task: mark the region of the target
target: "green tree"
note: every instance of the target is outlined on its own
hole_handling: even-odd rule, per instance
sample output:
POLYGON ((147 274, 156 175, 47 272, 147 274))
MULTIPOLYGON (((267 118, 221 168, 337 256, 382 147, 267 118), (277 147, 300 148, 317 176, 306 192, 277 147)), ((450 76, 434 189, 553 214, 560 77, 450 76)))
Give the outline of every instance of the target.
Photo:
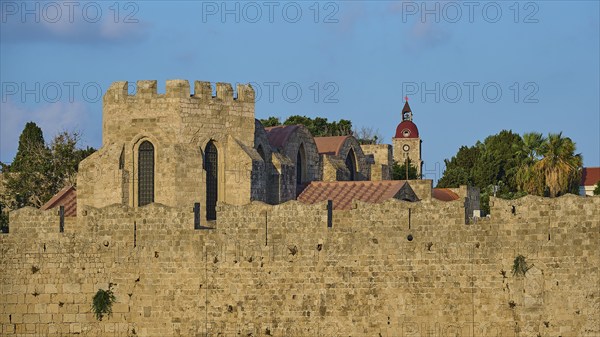
MULTIPOLYGON (((336 127, 336 122, 329 123, 327 119, 321 117, 317 117, 313 119, 307 118, 308 122, 307 124, 310 131, 312 135, 316 137, 330 135, 336 127)), ((289 125, 291 124, 286 124, 289 125)))
POLYGON ((557 134, 549 134, 547 139, 541 147, 543 158, 538 161, 534 166, 544 177, 545 187, 545 192, 548 196, 553 197, 568 193, 572 193, 577 194, 581 177, 582 157, 580 154, 575 154, 576 147, 574 142, 569 137, 563 137, 562 132, 557 134))
POLYGON ((293 115, 289 117, 283 122, 283 125, 303 125, 314 135, 312 136, 316 136, 314 132, 314 122, 311 118, 304 116, 297 115, 293 115))
POLYGON ((526 133, 522 137, 511 131, 504 130, 499 133, 488 137, 483 141, 470 148, 463 146, 451 160, 445 160, 446 168, 442 177, 438 182, 437 187, 456 187, 463 184, 471 185, 479 188, 481 192, 480 201, 483 212, 489 212, 489 197, 494 196, 506 199, 513 199, 528 194, 555 196, 567 193, 577 193, 582 164, 581 155, 575 153, 575 144, 568 138, 562 137, 562 134, 551 134, 545 139, 542 134, 536 132, 526 133))
POLYGON ((460 185, 470 185, 478 187, 482 189, 490 186, 495 186, 502 185, 504 190, 509 191, 516 191, 515 177, 517 170, 520 165, 522 155, 517 152, 523 145, 523 141, 519 135, 509 131, 503 130, 499 133, 488 137, 482 142, 478 142, 472 147, 461 146, 456 155, 449 160, 445 159, 446 169, 438 182, 437 187, 456 187, 460 185))
POLYGON ((593 192, 594 195, 600 195, 600 182, 599 180, 596 184, 596 186, 593 192))
POLYGON ((523 140, 518 134, 503 129, 500 133, 487 137, 483 143, 475 144, 480 148, 481 154, 478 158, 473 173, 473 177, 475 185, 481 188, 490 185, 497 185, 503 181, 504 191, 517 191, 517 186, 515 178, 523 156, 518 152, 523 146, 523 140))
POLYGON ((523 147, 518 151, 523 158, 516 176, 517 185, 520 190, 530 194, 543 195, 544 191, 544 178, 540 171, 535 166, 541 157, 542 147, 546 140, 541 133, 531 132, 523 135, 523 147))
POLYGON ((18 150, 14 159, 10 167, 15 171, 26 171, 37 164, 38 164, 40 157, 40 153, 43 157, 47 151, 42 130, 34 122, 27 122, 19 138, 18 150))
POLYGON ((275 117, 270 117, 260 120, 264 127, 283 125, 304 125, 314 137, 333 136, 337 136, 352 135, 352 125, 351 121, 343 119, 337 121, 329 122, 326 118, 318 117, 313 119, 305 116, 294 115, 289 117, 282 123, 281 123, 279 118, 275 117))
POLYGON ((264 127, 270 127, 277 126, 281 125, 280 119, 278 117, 274 117, 272 116, 265 119, 261 119, 259 120, 264 127))
POLYGON ((12 165, 1 165, 4 179, 4 191, 0 197, 4 214, 7 209, 16 209, 27 206, 40 207, 61 189, 66 186, 76 184, 76 174, 79 162, 96 150, 92 148, 81 149, 77 147, 80 137, 77 132, 62 132, 55 136, 48 146, 44 144, 42 131, 36 124, 29 122, 20 137, 18 150, 12 165))
POLYGON ((334 122, 332 123, 333 125, 331 133, 332 136, 341 136, 352 135, 352 122, 349 120, 342 119, 337 122, 338 123, 334 122))
POLYGON ((454 157, 449 160, 445 160, 446 168, 442 177, 438 182, 437 187, 457 187, 461 185, 468 185, 478 187, 481 193, 480 198, 480 205, 484 213, 489 213, 489 198, 494 195, 503 198, 514 198, 524 194, 518 192, 515 178, 523 156, 519 151, 523 146, 523 140, 519 135, 503 129, 500 133, 488 137, 482 142, 478 142, 472 147, 462 146, 454 157))
POLYGON ((16 155, 11 165, 2 165, 2 170, 4 177, 4 182, 5 188, 3 201, 5 206, 10 209, 17 209, 26 206, 32 206, 39 207, 52 196, 47 177, 50 168, 49 165, 50 152, 44 142, 42 130, 33 122, 28 122, 25 127, 19 138, 19 143, 16 155))
POLYGON ((49 147, 50 151, 49 163, 50 169, 48 178, 50 181, 52 191, 58 191, 66 186, 76 186, 76 175, 78 170, 78 166, 80 162, 96 150, 89 147, 80 150, 77 146, 80 141, 80 134, 76 132, 71 132, 63 131, 55 136, 49 147))
MULTIPOLYGON (((406 161, 400 165, 398 162, 394 161, 392 168, 392 180, 406 180, 406 161)), ((412 161, 408 159, 408 180, 414 179, 418 179, 419 177, 417 169, 413 164, 412 166, 412 161)))
POLYGON ((469 147, 465 146, 461 146, 457 154, 450 159, 445 160, 446 169, 442 177, 437 183, 437 187, 443 188, 448 187, 457 187, 461 185, 474 185, 474 181, 473 172, 476 164, 481 154, 480 148, 476 146, 469 147))

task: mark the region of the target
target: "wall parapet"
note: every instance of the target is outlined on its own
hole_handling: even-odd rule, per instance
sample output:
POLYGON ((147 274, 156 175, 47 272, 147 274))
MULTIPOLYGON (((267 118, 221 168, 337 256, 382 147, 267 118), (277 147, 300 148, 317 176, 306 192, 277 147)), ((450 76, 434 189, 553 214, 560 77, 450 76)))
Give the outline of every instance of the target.
POLYGON ((213 88, 211 82, 199 81, 194 81, 194 90, 190 94, 190 83, 186 80, 178 79, 166 80, 166 94, 159 94, 157 90, 157 80, 137 80, 135 87, 135 93, 131 96, 128 91, 131 84, 127 81, 112 82, 104 97, 105 101, 118 101, 130 98, 158 98, 162 97, 173 98, 181 98, 207 100, 232 101, 251 103, 255 103, 255 92, 250 84, 237 84, 236 89, 238 95, 234 95, 233 86, 229 83, 217 82, 213 88), (213 89, 216 94, 213 97, 213 89))
POLYGON ((462 223, 464 209, 460 201, 407 202, 393 199, 376 205, 356 201, 354 209, 333 212, 333 227, 327 227, 327 203, 308 205, 293 201, 274 206, 255 201, 245 206, 218 204, 216 230, 194 230, 192 205, 179 207, 151 204, 137 209, 117 204, 99 208, 84 206, 77 231, 59 233, 56 213, 27 208, 11 213, 16 229, 0 237, 0 302, 0 327, 3 335, 41 334, 46 336, 83 335, 101 336, 128 335, 149 336, 238 334, 279 337, 294 335, 327 336, 409 336, 420 336, 437 331, 470 336, 510 336, 518 329, 519 335, 594 336, 600 334, 598 303, 600 224, 600 197, 582 198, 567 196, 554 199, 528 197, 515 200, 492 200, 497 217, 469 225, 462 223), (106 289, 111 284, 116 298, 112 315, 98 322, 90 309, 93 296, 99 288, 106 289), (523 255, 530 267, 525 278, 513 275, 510 270, 517 255, 523 255))

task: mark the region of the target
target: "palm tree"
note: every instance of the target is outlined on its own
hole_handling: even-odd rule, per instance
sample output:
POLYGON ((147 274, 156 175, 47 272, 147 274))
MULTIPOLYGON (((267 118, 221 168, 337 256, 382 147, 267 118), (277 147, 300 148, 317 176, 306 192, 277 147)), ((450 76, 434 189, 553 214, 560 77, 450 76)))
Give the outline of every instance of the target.
POLYGON ((582 159, 581 154, 575 154, 575 144, 569 137, 562 137, 562 132, 557 134, 549 134, 547 140, 542 145, 540 149, 543 158, 533 165, 534 169, 540 173, 544 178, 546 191, 550 197, 558 196, 566 193, 573 192, 577 189, 581 175, 582 159))
POLYGON ((518 152, 521 156, 525 157, 530 164, 540 158, 542 147, 546 140, 542 134, 537 132, 531 132, 523 134, 523 145, 522 149, 519 149, 518 152))
POLYGON ((517 172, 516 177, 517 186, 521 190, 530 194, 543 195, 545 183, 543 174, 538 170, 536 169, 535 164, 539 161, 542 151, 542 147, 546 140, 541 133, 533 132, 523 134, 523 147, 517 150, 517 156, 522 158, 522 163, 517 172))

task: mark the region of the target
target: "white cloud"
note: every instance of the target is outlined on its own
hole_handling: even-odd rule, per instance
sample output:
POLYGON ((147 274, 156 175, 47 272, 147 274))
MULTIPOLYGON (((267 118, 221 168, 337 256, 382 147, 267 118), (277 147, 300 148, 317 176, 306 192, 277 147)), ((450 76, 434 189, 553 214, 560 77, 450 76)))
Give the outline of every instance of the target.
POLYGON ((411 49, 427 49, 436 47, 446 42, 450 39, 450 34, 448 30, 444 30, 440 24, 431 23, 430 21, 422 22, 418 20, 413 25, 409 33, 410 38, 407 43, 407 47, 411 49))
MULTIPOLYGON (((444 20, 436 21, 433 16, 422 17, 421 9, 423 10, 424 3, 419 3, 403 1, 401 2, 395 2, 388 7, 389 13, 397 17, 397 19, 402 21, 402 25, 406 25, 408 28, 405 35, 404 46, 407 51, 414 52, 420 52, 434 48, 446 43, 452 38, 452 25, 445 24, 444 20), (406 3, 410 3, 410 6, 406 6, 406 3)), ((438 2, 438 6, 442 6, 438 2)))
POLYGON ((10 12, 2 13, 2 27, 0 34, 2 43, 53 42, 87 44, 132 42, 141 41, 148 35, 149 24, 134 17, 130 18, 124 15, 128 13, 119 12, 121 17, 117 17, 112 3, 94 2, 95 6, 100 6, 100 13, 93 10, 83 10, 82 5, 75 2, 55 1, 51 7, 47 8, 40 2, 32 2, 24 6, 35 14, 22 15, 22 2, 13 2, 17 7, 10 7, 10 12), (33 5, 41 3, 35 11, 33 5), (72 4, 78 4, 75 8, 72 4))

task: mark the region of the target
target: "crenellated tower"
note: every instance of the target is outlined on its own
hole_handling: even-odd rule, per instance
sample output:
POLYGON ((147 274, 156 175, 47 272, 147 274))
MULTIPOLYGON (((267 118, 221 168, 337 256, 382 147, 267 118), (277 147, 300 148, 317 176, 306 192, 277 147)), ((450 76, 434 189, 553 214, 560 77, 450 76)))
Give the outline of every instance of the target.
POLYGON ((236 96, 230 83, 217 83, 213 94, 213 87, 210 82, 195 81, 192 93, 188 80, 167 80, 165 93, 157 93, 157 80, 137 81, 134 94, 129 94, 129 85, 126 81, 113 83, 105 93, 103 100, 102 148, 81 162, 78 178, 78 204, 96 207, 118 204, 139 207, 154 203, 172 206, 200 204, 207 220, 214 220, 217 201, 232 204, 245 204, 252 200, 266 200, 261 181, 257 181, 257 165, 264 162, 254 148, 255 135, 254 90, 250 85, 238 85, 236 96))
POLYGON ((408 102, 408 98, 405 96, 405 103, 401 115, 401 121, 397 126, 395 135, 392 139, 393 145, 393 155, 394 161, 398 162, 401 165, 409 158, 414 166, 416 166, 418 175, 422 174, 422 168, 423 162, 421 158, 421 145, 422 141, 419 135, 418 129, 416 125, 413 121, 413 114, 408 102))

